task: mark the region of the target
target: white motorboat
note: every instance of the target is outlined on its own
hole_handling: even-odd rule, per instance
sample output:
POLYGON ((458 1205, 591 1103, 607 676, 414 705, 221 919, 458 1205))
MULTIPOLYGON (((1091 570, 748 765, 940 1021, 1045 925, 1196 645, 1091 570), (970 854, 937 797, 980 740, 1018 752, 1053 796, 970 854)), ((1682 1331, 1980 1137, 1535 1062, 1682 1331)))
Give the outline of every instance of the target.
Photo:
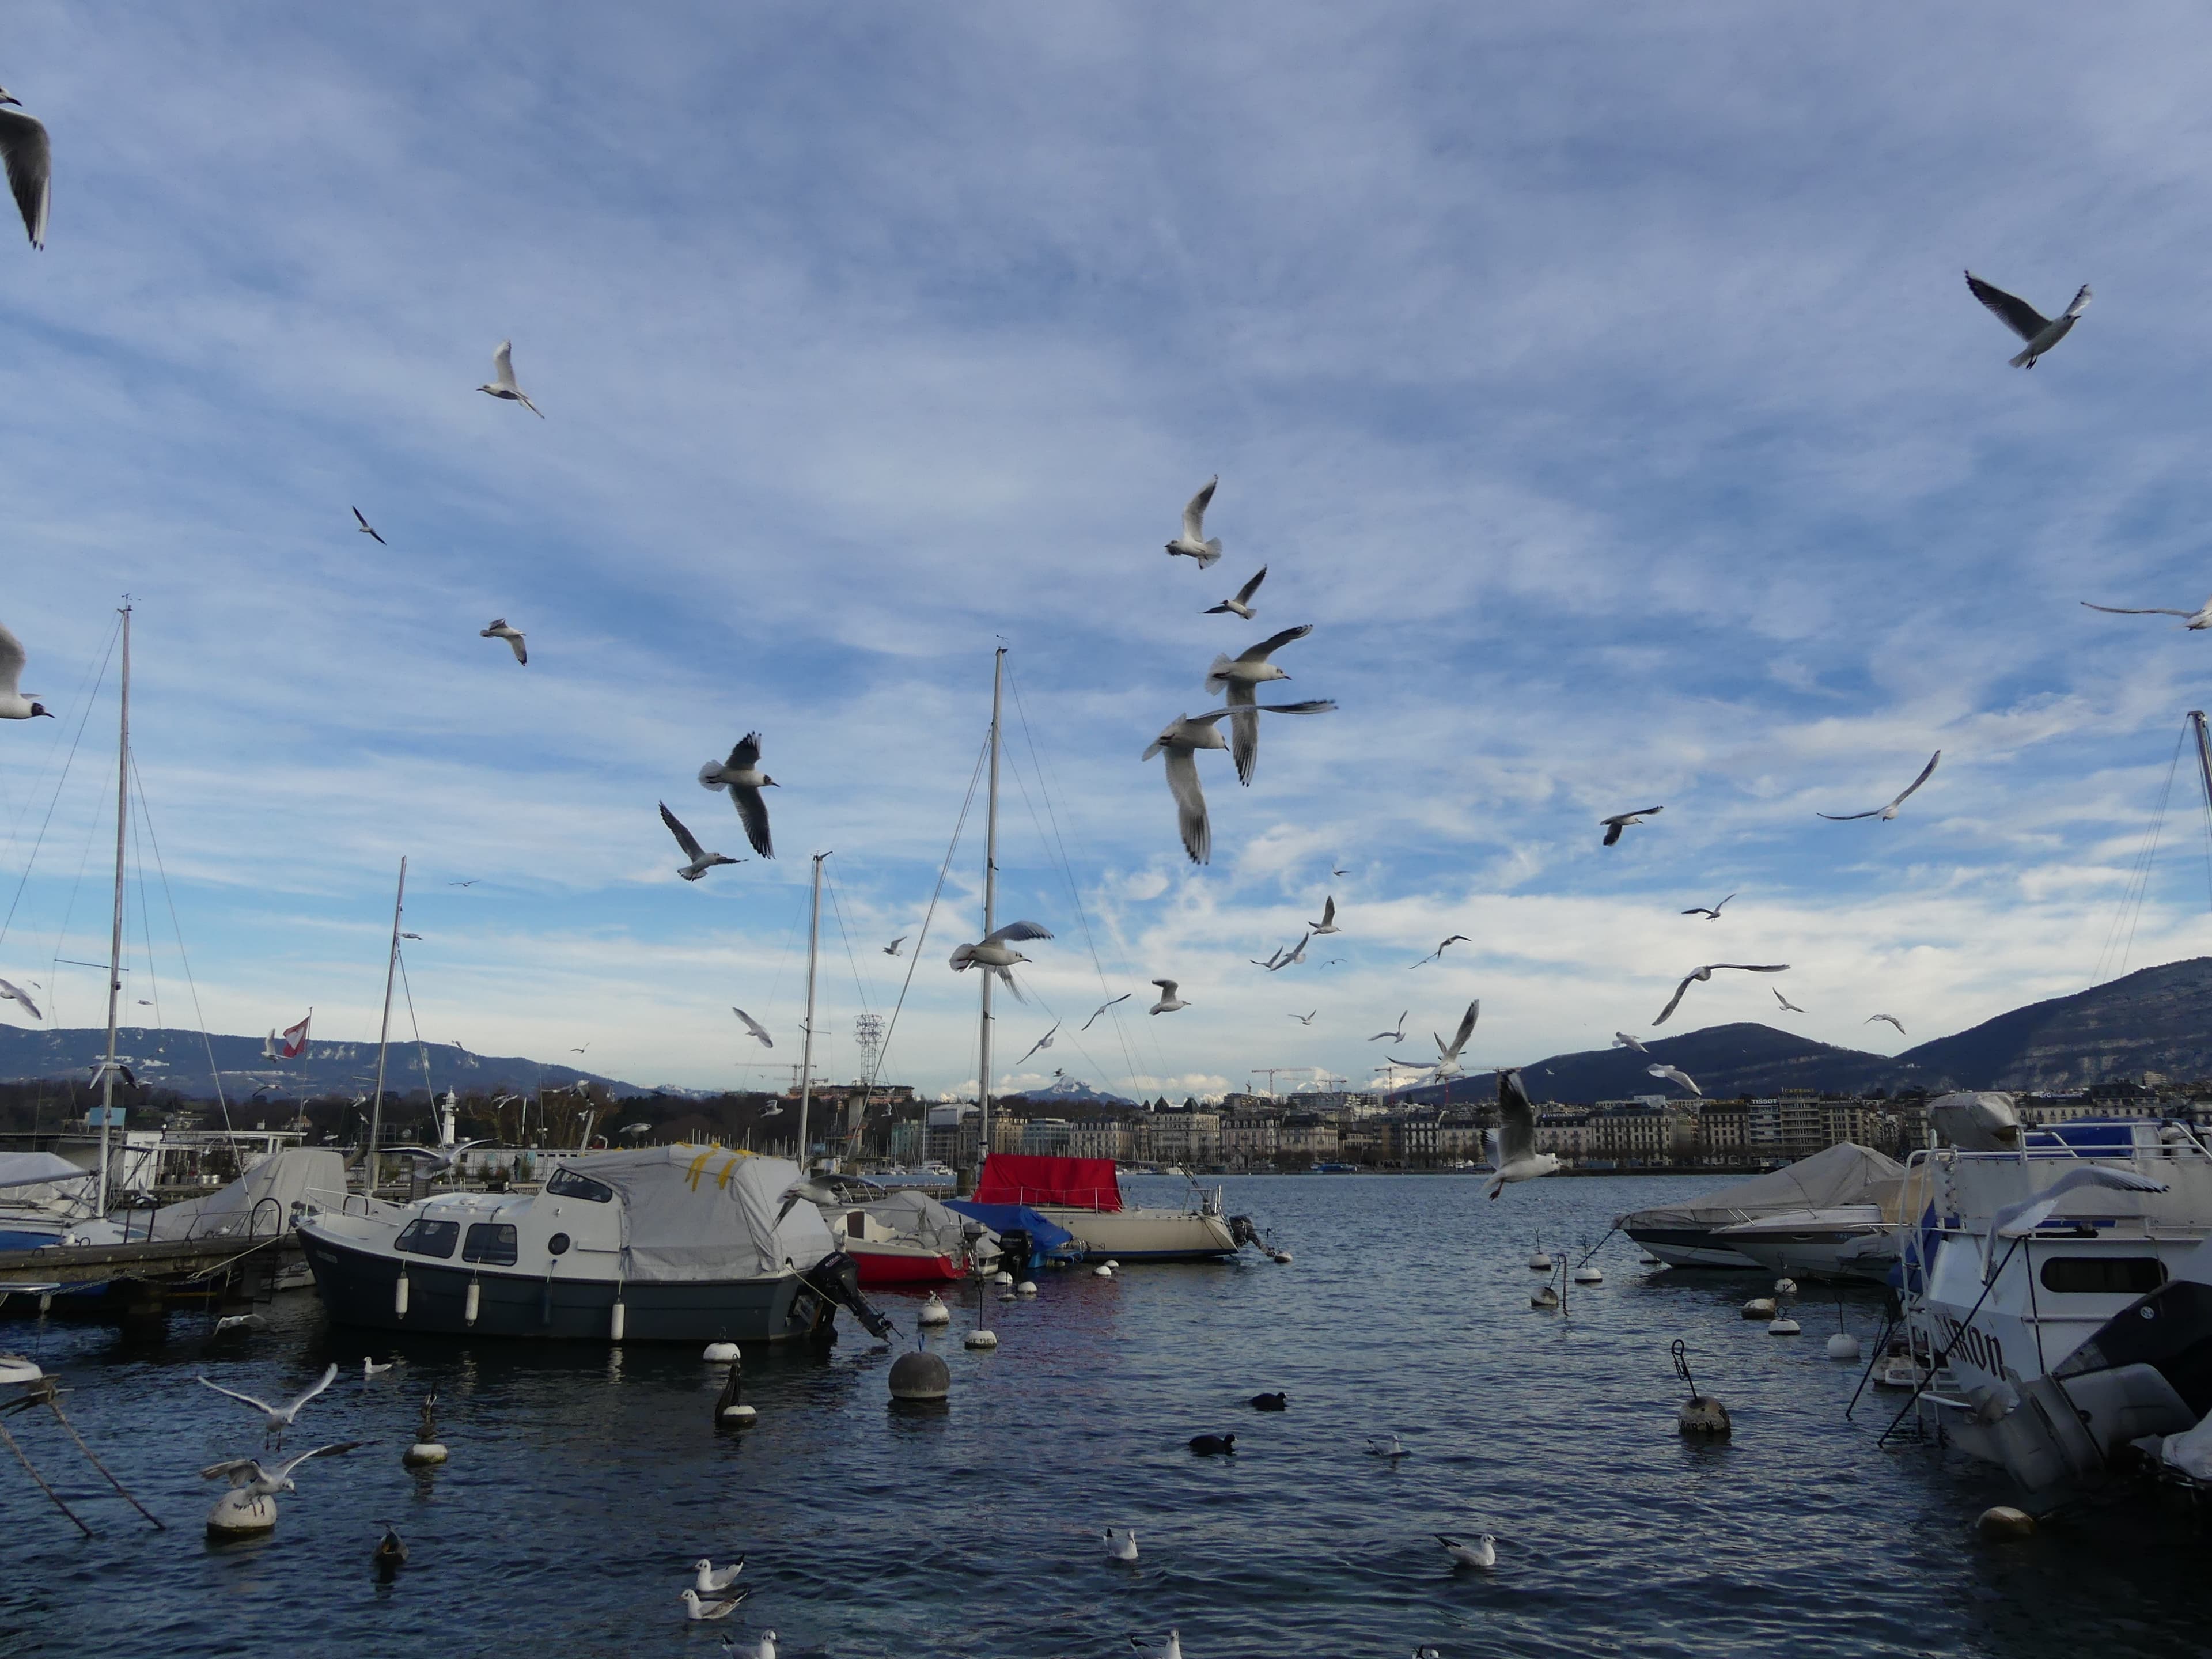
POLYGON ((1069 1232, 1082 1244, 1085 1260, 1174 1261, 1210 1260, 1233 1255, 1257 1235, 1249 1218, 1225 1216, 1220 1188, 1194 1188, 1191 1201, 1182 1208, 1126 1206, 1114 1160, 995 1154, 985 1161, 975 1197, 979 1204, 1025 1205, 1069 1232))
POLYGON ((1895 1181, 1903 1167, 1880 1152, 1844 1141, 1790 1165, 1675 1205, 1658 1206, 1615 1218, 1613 1224, 1658 1260, 1674 1267, 1756 1268, 1772 1265, 1722 1234, 1723 1230, 1776 1217, 1828 1211, 1879 1200, 1879 1183, 1895 1181))
POLYGON ((1791 1211, 1717 1228, 1711 1237, 1773 1272, 1830 1280, 1869 1279, 1882 1282, 1896 1260, 1899 1227, 1896 1218, 1885 1214, 1883 1205, 1870 1203, 1820 1209, 1791 1211))

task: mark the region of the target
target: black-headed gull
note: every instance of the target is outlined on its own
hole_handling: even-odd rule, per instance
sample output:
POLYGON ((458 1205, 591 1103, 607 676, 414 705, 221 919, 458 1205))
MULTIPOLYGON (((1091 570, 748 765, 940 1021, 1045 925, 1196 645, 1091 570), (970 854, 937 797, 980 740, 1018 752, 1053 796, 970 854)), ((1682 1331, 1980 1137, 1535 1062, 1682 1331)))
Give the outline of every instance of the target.
POLYGON ((1108 1010, 1123 1001, 1129 1000, 1135 994, 1123 994, 1121 996, 1113 999, 1099 1006, 1085 1022, 1081 1030, 1087 1030, 1092 1023, 1108 1010))
POLYGON ((1815 814, 1830 821, 1850 821, 1875 817, 1887 821, 1897 817, 1904 801, 1924 784, 1936 770, 1941 757, 1941 750, 1937 750, 1912 783, 1883 807, 1847 815, 1815 814))
POLYGON ((906 936, 902 935, 896 938, 882 949, 884 954, 896 957, 901 954, 901 947, 906 936))
POLYGON ((14 1001, 22 1006, 34 1019, 43 1019, 43 1015, 33 999, 20 988, 3 979, 0 979, 0 1001, 14 1001))
POLYGON ((1191 1006, 1178 996, 1178 982, 1170 979, 1158 979, 1151 981, 1162 991, 1161 998, 1148 1010, 1151 1014, 1157 1015, 1180 1011, 1191 1006))
POLYGON ((1486 1133, 1495 1170, 1486 1186, 1486 1195, 1494 1201, 1507 1184, 1550 1176, 1562 1166, 1558 1155, 1534 1150, 1534 1113, 1517 1069, 1500 1069, 1498 1089, 1499 1127, 1486 1133))
POLYGON ((710 1559, 702 1558, 695 1562, 694 1589, 701 1595, 718 1595, 730 1588, 742 1573, 747 1559, 741 1554, 730 1567, 718 1569, 714 1567, 710 1559))
POLYGON ((1720 917, 1723 906, 1738 895, 1732 893, 1711 907, 1692 907, 1680 912, 1686 915, 1701 915, 1711 921, 1717 921, 1720 917))
POLYGON ((283 1407, 274 1407, 255 1397, 216 1384, 202 1375, 195 1379, 210 1389, 255 1408, 264 1414, 265 1435, 274 1438, 280 1447, 284 1431, 291 1427, 299 1410, 331 1385, 339 1367, 332 1361, 314 1385, 283 1407))
POLYGON ((1311 634, 1313 624, 1304 624, 1280 631, 1232 658, 1224 653, 1218 654, 1204 682, 1206 690, 1223 696, 1233 714, 1231 748, 1240 782, 1249 787, 1256 765, 1258 725, 1256 715, 1256 688, 1259 684, 1291 678, 1289 673, 1267 659, 1274 650, 1311 634))
POLYGON ((1770 988, 1776 997, 1781 1009, 1786 1011, 1801 1012, 1807 1012, 1800 1006, 1791 1002, 1779 991, 1778 988, 1770 988))
POLYGON ((1621 1046, 1640 1054, 1648 1052, 1640 1040, 1632 1035, 1623 1032, 1616 1032, 1613 1040, 1614 1046, 1621 1046))
POLYGON ((2010 366, 2032 368, 2039 358, 2064 337, 2093 299, 2090 286, 2083 284, 2066 310, 2057 319, 2045 318, 2026 301, 1979 278, 1968 270, 1965 278, 1973 296, 2027 343, 2024 349, 2009 360, 2010 366))
POLYGON ((1247 620, 1252 619, 1256 612, 1249 602, 1268 573, 1265 566, 1249 580, 1231 599, 1206 609, 1202 614, 1217 614, 1233 613, 1247 620))
POLYGON ((689 830, 663 803, 659 803, 659 816, 690 861, 678 871, 682 878, 693 883, 701 879, 708 869, 723 865, 732 865, 744 861, 714 852, 706 851, 689 830))
POLYGON ((1688 1074, 1674 1066, 1656 1063, 1646 1067, 1647 1073, 1654 1077, 1672 1081, 1688 1091, 1692 1095, 1703 1097, 1703 1091, 1688 1074))
POLYGON ((1692 970, 1682 979, 1670 1000, 1653 1023, 1655 1026, 1663 1024, 1676 1009, 1692 983, 1709 981, 1716 971, 1727 970, 1771 973, 1788 970, 1790 964, 1742 964, 1724 963, 1702 966, 1692 970))
POLYGON ((2133 1192, 2165 1192, 2167 1185, 2129 1170, 2102 1164, 2077 1164, 2034 1197, 1996 1210, 1991 1218, 1990 1229, 1982 1240, 1982 1278, 1987 1284, 1990 1273, 1994 1240, 1997 1237, 2016 1238, 2030 1235, 2055 1212, 2059 1200, 2067 1194, 2089 1187, 2133 1192))
POLYGON ((1104 1553, 1112 1559, 1125 1562, 1134 1562, 1139 1558, 1134 1530, 1109 1528, 1103 1530, 1103 1540, 1104 1553))
POLYGON ((1060 1026, 1060 1023, 1056 1022, 1053 1028, 1016 1062, 1017 1066, 1024 1063, 1040 1050, 1051 1047, 1060 1026))
POLYGON ((1395 1434, 1368 1437, 1366 1449, 1367 1454, 1395 1461, 1409 1455, 1395 1434))
POLYGON ((19 100, 0 88, 0 106, 15 106, 0 109, 0 161, 4 161, 9 188, 22 218, 31 246, 43 249, 47 230, 51 193, 51 147, 47 130, 38 119, 21 112, 19 100))
POLYGON ((1287 1016, 1304 1025, 1310 1027, 1317 1016, 1318 1009, 1303 1017, 1293 1013, 1287 1016))
POLYGON ((3 625, 0 625, 0 719, 25 720, 35 717, 54 717, 43 705, 19 690, 21 676, 27 661, 27 652, 19 639, 3 625))
POLYGON ((199 1473, 203 1479, 227 1478, 232 1487, 243 1489, 253 1497, 272 1497, 281 1492, 297 1491, 292 1473, 307 1462, 320 1455, 344 1454, 369 1443, 356 1441, 326 1444, 301 1454, 270 1469, 254 1458, 232 1459, 204 1468, 199 1473))
POLYGON ((1308 714, 1333 711, 1336 706, 1333 701, 1319 700, 1299 703, 1218 708, 1197 717, 1179 716, 1146 748, 1140 758, 1149 760, 1155 754, 1164 753, 1166 777, 1178 809, 1178 830, 1190 861, 1200 865, 1210 861, 1211 842, 1210 820, 1194 755, 1200 749, 1222 750, 1229 747, 1218 729, 1218 721, 1231 715, 1256 715, 1257 712, 1308 714))
POLYGON ((1375 1034, 1368 1041, 1371 1042, 1387 1039, 1395 1042, 1404 1041, 1404 1026, 1409 1010, 1402 1012, 1395 1029, 1375 1034))
POLYGON ((1601 818, 1600 822, 1607 830, 1601 845, 1611 847, 1618 843, 1626 828, 1642 823, 1645 819, 1663 811, 1663 806, 1655 805, 1654 807, 1621 813, 1601 818))
POLYGON ((501 639, 507 642, 519 665, 527 665, 526 637, 520 630, 513 629, 502 617, 494 619, 487 627, 480 630, 479 637, 501 639))
POLYGON ((1320 921, 1306 923, 1310 935, 1320 936, 1337 933, 1341 931, 1335 922, 1336 908, 1333 896, 1325 896, 1324 914, 1320 921))
POLYGON ((1440 1035, 1431 1034, 1440 1053, 1433 1068, 1440 1077, 1458 1073, 1462 1052, 1470 1038, 1479 1019, 1480 999, 1469 1002, 1452 1041, 1448 1045, 1440 1035))
POLYGON ((762 791, 768 787, 780 787, 774 779, 759 769, 761 733, 749 733, 732 748, 726 761, 703 763, 697 775, 702 787, 713 791, 728 789, 750 844, 762 858, 774 858, 769 813, 762 791))
POLYGON ((1206 539, 1204 532, 1203 517, 1213 497, 1218 481, 1217 475, 1193 496, 1182 513, 1182 534, 1164 545, 1170 556, 1181 556, 1193 557, 1202 569, 1221 557, 1222 547, 1219 538, 1206 539))
POLYGON ((1433 1534, 1455 1565, 1486 1570, 1494 1567, 1496 1561, 1496 1540, 1493 1535, 1483 1533, 1470 1541, 1455 1539, 1444 1534, 1433 1534))
POLYGON ((359 532, 368 534, 381 545, 388 545, 366 519, 356 506, 350 509, 356 520, 359 532))
POLYGON ((1444 939, 1431 954, 1411 966, 1416 968, 1430 962, 1440 959, 1444 951, 1451 944, 1460 942, 1474 942, 1467 936, 1455 934, 1444 939))
POLYGON ((2080 602, 2087 608, 2111 614, 2136 615, 2167 615, 2183 618, 2185 628, 2192 630, 2212 629, 2212 598, 2208 598, 2203 605, 2195 611, 2167 608, 2124 608, 2098 605, 2085 601, 2080 602))
POLYGON ((687 1619, 693 1621, 717 1620, 727 1617, 749 1598, 750 1590, 740 1590, 732 1595, 720 1597, 710 1601, 702 1600, 698 1591, 688 1586, 680 1592, 680 1598, 685 1604, 687 1619))
POLYGON ((1900 1036, 1908 1035, 1900 1020, 1895 1015, 1886 1013, 1878 1013, 1869 1017, 1863 1023, 1886 1022, 1890 1024, 1897 1030, 1900 1036))
POLYGON ((497 398, 518 402, 544 419, 542 413, 521 390, 516 381, 512 365, 512 341, 502 341, 495 352, 495 380, 491 383, 481 386, 477 389, 497 398))
POLYGON ((956 972, 963 972, 971 966, 981 967, 987 974, 994 974, 1017 1000, 1024 1000, 1011 972, 1013 965, 1031 961, 1024 954, 1011 947, 1016 943, 1053 939, 1052 933, 1040 924, 1027 921, 1017 921, 1000 926, 979 942, 959 945, 951 955, 950 964, 956 972))
POLYGON ((762 1042, 764 1048, 772 1048, 774 1045, 769 1032, 746 1012, 733 1006, 732 1011, 745 1027, 749 1034, 762 1042))
POLYGON ((1182 1659, 1179 1640, 1179 1631, 1170 1628, 1164 1643, 1157 1646, 1142 1642, 1133 1635, 1128 1638, 1130 1647, 1139 1652, 1154 1655, 1157 1659, 1182 1659))

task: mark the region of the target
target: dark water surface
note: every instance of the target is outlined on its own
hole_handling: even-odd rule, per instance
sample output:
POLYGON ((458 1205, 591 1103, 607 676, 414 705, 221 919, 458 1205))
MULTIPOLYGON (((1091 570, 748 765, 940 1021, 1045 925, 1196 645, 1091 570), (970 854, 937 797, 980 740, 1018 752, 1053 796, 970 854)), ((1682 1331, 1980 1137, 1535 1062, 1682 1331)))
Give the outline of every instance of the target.
MULTIPOLYGON (((2198 1654, 2212 1645, 2204 1539, 2186 1517, 2142 1506, 2079 1516, 2008 1547, 1978 1541, 1972 1516, 2009 1494, 2001 1478, 1917 1446, 1875 1448, 1898 1397, 1872 1394, 1844 1420, 1858 1369, 1825 1358, 1834 1303, 1806 1304, 1795 1341, 1737 1317, 1750 1278, 1644 1271, 1624 1239, 1603 1249, 1604 1286, 1571 1291, 1565 1316, 1530 1310, 1529 1244, 1595 1243, 1614 1212, 1711 1184, 1677 1179, 1550 1179, 1485 1201, 1476 1178, 1341 1176, 1232 1179, 1228 1197, 1294 1250, 1296 1261, 1048 1276, 1034 1302, 986 1304, 1001 1346, 979 1356, 948 1342, 955 1395, 941 1415, 887 1410, 887 1352, 852 1328, 823 1354, 748 1358, 759 1427, 740 1437, 710 1426, 719 1375, 691 1352, 414 1340, 391 1375, 365 1384, 360 1359, 388 1348, 326 1326, 311 1293, 279 1298, 274 1328, 203 1359, 203 1322, 179 1316, 159 1344, 63 1323, 0 1323, 0 1346, 30 1346, 66 1380, 74 1420, 171 1531, 154 1533, 95 1481, 44 1415, 8 1420, 100 1534, 83 1542, 9 1458, 0 1463, 0 1650, 6 1655, 714 1656, 773 1626, 784 1655, 1127 1656, 1127 1637, 1179 1628, 1187 1656, 1469 1655, 2198 1654), (196 1469, 260 1445, 251 1413, 191 1382, 196 1370, 262 1397, 291 1396, 335 1358, 341 1378, 304 1413, 296 1447, 364 1437, 378 1446, 305 1465, 269 1540, 214 1547, 201 1529, 216 1490, 196 1469), (1692 1447, 1677 1437, 1668 1343, 1679 1335, 1737 1424, 1733 1444, 1692 1447), (695 1558, 743 1553, 752 1599, 726 1625, 685 1623, 678 1597, 695 1558), (426 1387, 437 1388, 451 1464, 419 1476, 398 1462, 426 1387), (1431 1533, 1496 1533, 1496 1572, 1453 1571, 1431 1533), (413 1547, 395 1585, 376 1583, 369 1553, 388 1518, 413 1547), (1135 1528, 1143 1557, 1133 1571, 1105 1559, 1097 1534, 1109 1523, 1135 1528), (1237 1434, 1234 1461, 1192 1457, 1184 1442, 1202 1431, 1237 1434), (1364 1453, 1367 1434, 1398 1433, 1411 1454, 1395 1466, 1364 1453), (1288 1413, 1255 1413, 1246 1397, 1280 1388, 1288 1413)), ((1850 1306, 1850 1325, 1870 1341, 1881 1316, 1871 1295, 1850 1306)))

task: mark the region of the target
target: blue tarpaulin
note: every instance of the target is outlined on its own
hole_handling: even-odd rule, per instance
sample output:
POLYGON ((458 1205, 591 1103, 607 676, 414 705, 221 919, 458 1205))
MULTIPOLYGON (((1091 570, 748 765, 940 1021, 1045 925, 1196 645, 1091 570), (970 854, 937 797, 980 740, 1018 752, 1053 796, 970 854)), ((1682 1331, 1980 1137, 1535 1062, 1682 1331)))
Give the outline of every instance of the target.
POLYGON ((1037 1211, 1024 1205, 981 1203, 968 1200, 947 1200, 945 1206, 957 1213, 982 1223, 1003 1237, 1012 1229, 1026 1232, 1032 1243, 1032 1259, 1024 1266, 1032 1268, 1051 1262, 1065 1264, 1081 1261, 1085 1249, 1069 1231, 1049 1220, 1037 1211))

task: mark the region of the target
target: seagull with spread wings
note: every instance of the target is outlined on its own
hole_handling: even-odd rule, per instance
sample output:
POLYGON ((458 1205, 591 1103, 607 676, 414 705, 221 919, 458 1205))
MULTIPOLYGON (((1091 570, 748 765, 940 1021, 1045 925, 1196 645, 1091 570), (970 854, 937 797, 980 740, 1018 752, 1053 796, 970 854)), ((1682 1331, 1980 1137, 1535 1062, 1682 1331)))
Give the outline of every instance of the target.
POLYGON ((1256 712, 1307 714, 1334 711, 1336 706, 1333 701, 1317 700, 1286 705, 1251 705, 1218 708, 1197 717, 1181 716, 1160 732, 1140 756, 1145 760, 1164 752, 1166 777, 1177 806, 1178 830, 1190 862, 1202 865, 1210 861, 1211 842, 1210 822, 1194 757, 1199 749, 1228 749, 1217 726, 1220 720, 1233 714, 1256 718, 1256 712))
POLYGON ((2087 601, 2080 602, 2087 608, 2109 614, 2136 615, 2166 615, 2183 618, 2185 629, 2194 630, 2212 629, 2212 597, 2209 597, 2203 605, 2194 611, 2168 608, 2124 608, 2098 605, 2087 601))
POLYGON ((774 858, 769 812, 762 792, 766 787, 780 787, 774 779, 759 769, 761 733, 750 732, 735 745, 724 763, 708 762, 702 764, 697 775, 701 786, 711 791, 728 790, 750 843, 762 858, 774 858))
POLYGON ((1016 1062, 1018 1066, 1024 1063, 1037 1052, 1053 1046, 1054 1040, 1060 1027, 1060 1022, 1056 1022, 1051 1030, 1016 1062))
POLYGON ((1885 1022, 1892 1024, 1901 1036, 1907 1035, 1902 1023, 1896 1016, 1887 1013, 1878 1013, 1869 1017, 1864 1023, 1885 1022))
POLYGON ((0 719, 27 720, 37 717, 56 718, 32 695, 20 691, 20 679, 28 658, 21 640, 3 625, 0 625, 0 719))
POLYGON ((1778 988, 1770 987, 1777 1000, 1781 1010, 1790 1012, 1803 1012, 1807 1011, 1790 1001, 1780 991, 1778 988))
POLYGON ((1431 954, 1410 966, 1415 969, 1430 962, 1440 959, 1444 951, 1450 944, 1457 942, 1474 942, 1467 936, 1455 934, 1443 940, 1431 954))
POLYGON ((1754 964, 1717 963, 1699 967, 1683 978, 1668 1003, 1652 1024, 1656 1026, 1663 1024, 1673 1013, 1692 982, 1708 982, 1716 971, 1727 970, 1771 973, 1788 970, 1789 964, 1754 964))
POLYGON ((337 1364, 331 1362, 317 1382, 285 1406, 272 1406, 256 1397, 217 1385, 201 1375, 196 1380, 213 1390, 252 1407, 264 1415, 265 1437, 271 1437, 281 1449, 283 1431, 291 1427, 299 1411, 331 1386, 338 1370, 337 1364))
POLYGON ((1850 821, 1875 817, 1887 821, 1897 817, 1903 803, 1925 783, 1936 769, 1942 755, 1939 748, 1914 781, 1883 807, 1847 815, 1815 814, 1830 821, 1850 821))
POLYGON ((896 957, 901 954, 901 946, 907 935, 900 935, 882 949, 884 954, 896 957))
POLYGON ((1534 1142, 1534 1113, 1517 1068, 1501 1068, 1498 1074, 1499 1127, 1486 1132, 1494 1171, 1486 1187, 1487 1197, 1495 1201, 1507 1184, 1553 1175, 1562 1166, 1557 1154, 1536 1152, 1534 1142))
POLYGON ((512 366, 512 341, 502 341, 495 352, 495 381, 479 386, 478 390, 500 399, 518 402, 544 419, 542 413, 518 386, 512 366))
POLYGON ((1182 513, 1182 534, 1164 545, 1169 556, 1191 556, 1202 569, 1220 558, 1223 547, 1218 538, 1206 539, 1204 532, 1204 517, 1218 487, 1218 474, 1193 496, 1182 513))
POLYGON ((702 878, 709 868, 722 865, 732 865, 744 861, 714 852, 706 851, 682 822, 675 817, 665 803, 659 803, 659 816, 690 861, 677 872, 686 882, 695 882, 702 878))
POLYGON ((1222 696, 1231 709, 1231 747, 1240 782, 1249 787, 1255 769, 1259 730, 1256 716, 1256 688, 1259 684, 1291 678, 1288 672, 1269 660, 1271 653, 1313 632, 1313 624, 1303 624, 1282 630, 1232 658, 1224 653, 1218 653, 1203 683, 1206 691, 1222 696))
POLYGON ((1320 921, 1307 923, 1310 936, 1319 936, 1338 933, 1341 931, 1335 922, 1336 908, 1333 896, 1325 896, 1324 914, 1320 921))
POLYGON ((1288 1016, 1306 1026, 1310 1027, 1317 1016, 1318 1009, 1303 1017, 1293 1013, 1288 1016))
POLYGON ((1673 1081, 1686 1089, 1692 1095, 1703 1097, 1703 1091, 1687 1073, 1671 1065, 1656 1063, 1646 1067, 1648 1073, 1653 1077, 1673 1081))
POLYGON ((1602 818, 1599 821, 1607 830, 1601 844, 1611 848, 1619 842, 1626 828, 1642 823, 1645 819, 1663 811, 1663 806, 1654 807, 1620 813, 1602 818))
POLYGON ((368 522, 357 507, 353 507, 351 510, 357 521, 359 533, 366 533, 382 545, 387 545, 382 538, 368 522))
POLYGON ((1206 610, 1200 614, 1215 614, 1233 613, 1246 620, 1252 620, 1255 614, 1255 608, 1249 603, 1267 576, 1267 568, 1264 566, 1244 584, 1232 598, 1206 610))
POLYGON ((963 972, 971 966, 981 967, 987 974, 995 974, 1017 1000, 1024 1000, 1014 981, 1011 969, 1016 963, 1027 963, 1030 959, 1012 947, 1014 943, 1050 939, 1054 936, 1039 923, 1018 920, 997 928, 977 943, 959 945, 951 955, 950 964, 956 972, 963 972))
POLYGON ((519 665, 526 665, 528 659, 525 634, 511 628, 504 618, 495 618, 486 627, 480 630, 479 637, 501 639, 507 642, 519 665))
POLYGON ((2024 349, 2009 360, 2010 366, 2033 369, 2039 359, 2066 336, 2092 300, 2092 291, 2087 284, 2082 285, 2066 310, 2057 319, 2046 319, 2024 301, 1979 278, 1968 270, 1965 277, 1972 295, 2026 343, 2024 349))
POLYGON ((1409 1011, 1401 1012, 1400 1018, 1394 1029, 1376 1034, 1367 1040, 1370 1042, 1389 1039, 1394 1042, 1404 1041, 1404 1025, 1409 1011))
POLYGON ((1178 997, 1178 981, 1169 979, 1156 979, 1151 982, 1161 990, 1163 995, 1149 1010, 1150 1014, 1156 1015, 1180 1011, 1192 1005, 1178 997))
POLYGON ((1125 994, 1101 1005, 1085 1022, 1080 1030, 1087 1031, 1092 1023, 1109 1009, 1122 1001, 1129 1000, 1134 994, 1125 994))
POLYGON ((0 979, 0 1001, 15 1001, 25 1008, 34 1020, 44 1018, 42 1013, 32 998, 20 988, 3 979, 0 979))
POLYGON ((310 1459, 326 1455, 341 1455, 371 1443, 358 1441, 325 1444, 299 1455, 272 1469, 265 1468, 256 1458, 230 1459, 201 1469, 202 1479, 226 1478, 233 1487, 244 1489, 253 1498, 268 1498, 285 1491, 297 1491, 292 1473, 310 1459))
POLYGON ((13 106, 0 109, 0 161, 4 163, 9 186, 24 224, 29 242, 36 249, 42 249, 46 240, 51 201, 51 143, 46 128, 37 119, 21 112, 19 100, 0 88, 0 106, 13 106))
POLYGON ((733 1006, 732 1011, 745 1027, 748 1033, 760 1042, 764 1048, 774 1048, 771 1035, 761 1024, 744 1011, 733 1006))
POLYGON ((1733 892, 1714 905, 1708 907, 1692 907, 1680 913, 1686 915, 1701 915, 1711 921, 1717 921, 1720 917, 1723 908, 1737 895, 1733 892))

